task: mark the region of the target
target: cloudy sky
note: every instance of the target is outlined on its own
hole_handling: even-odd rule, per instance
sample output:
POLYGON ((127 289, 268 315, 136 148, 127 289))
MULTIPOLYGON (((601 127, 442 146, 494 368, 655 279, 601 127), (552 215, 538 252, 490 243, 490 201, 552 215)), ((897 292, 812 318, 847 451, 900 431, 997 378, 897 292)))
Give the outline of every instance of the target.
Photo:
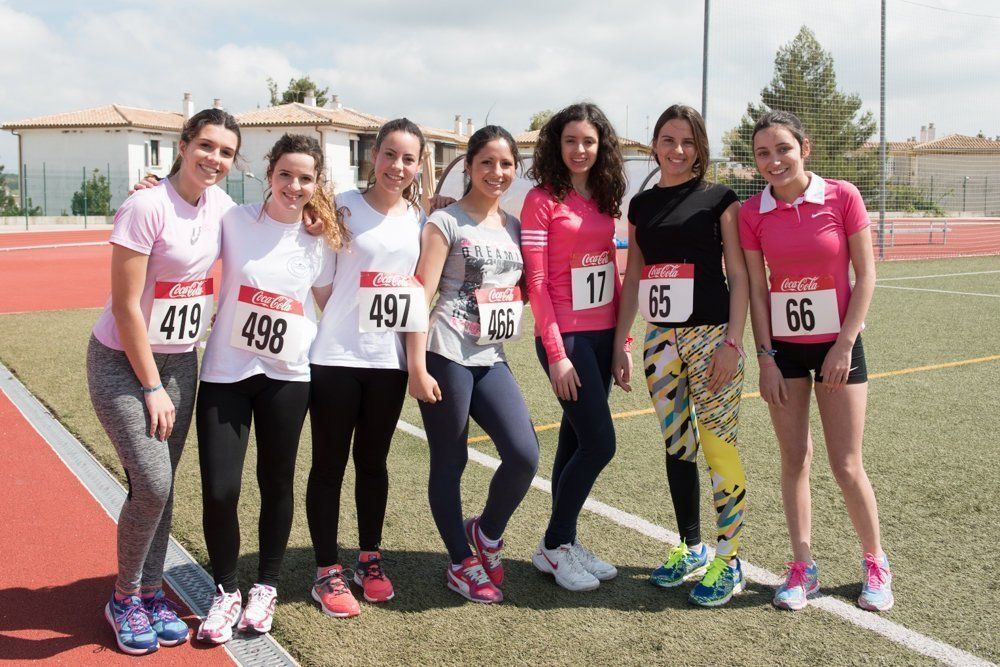
MULTIPOLYGON (((423 124, 449 128, 458 112, 481 126, 487 118, 516 132, 525 129, 533 112, 587 99, 600 103, 621 133, 648 142, 648 128, 667 105, 679 101, 701 106, 703 3, 696 0, 574 0, 510 0, 494 5, 467 2, 363 0, 351 3, 322 0, 216 2, 171 0, 165 2, 0 0, 0 121, 10 121, 113 103, 179 111, 183 92, 192 92, 198 109, 218 97, 231 112, 267 105, 266 77, 282 82, 305 74, 340 96, 344 105, 387 117, 406 115, 423 124)), ((999 3, 994 0, 888 0, 887 129, 890 140, 918 134, 920 125, 934 121, 941 136, 950 132, 1000 134, 999 3)), ((714 147, 772 76, 774 52, 807 24, 835 59, 840 89, 861 94, 867 109, 878 110, 879 0, 712 0, 707 120, 714 147)), ((0 164, 16 164, 16 138, 0 132, 0 164)))

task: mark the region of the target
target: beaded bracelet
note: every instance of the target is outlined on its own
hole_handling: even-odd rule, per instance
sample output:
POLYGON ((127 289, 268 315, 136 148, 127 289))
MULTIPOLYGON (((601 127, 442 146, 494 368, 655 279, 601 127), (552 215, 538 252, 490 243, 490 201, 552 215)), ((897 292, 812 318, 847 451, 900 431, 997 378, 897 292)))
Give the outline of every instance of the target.
POLYGON ((777 350, 772 348, 766 348, 765 346, 761 345, 759 349, 756 352, 756 356, 759 358, 763 356, 775 357, 777 350))

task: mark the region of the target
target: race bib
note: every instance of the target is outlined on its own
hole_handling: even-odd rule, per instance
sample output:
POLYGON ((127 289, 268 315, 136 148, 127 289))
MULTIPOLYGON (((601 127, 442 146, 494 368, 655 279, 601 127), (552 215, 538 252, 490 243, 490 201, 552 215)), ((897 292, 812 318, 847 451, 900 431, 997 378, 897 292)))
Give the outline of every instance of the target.
POLYGON ((380 272, 361 272, 359 290, 359 331, 364 333, 389 331, 410 332, 425 332, 428 328, 428 313, 423 286, 416 277, 400 274, 380 272))
POLYGON ((639 283, 639 308, 646 322, 683 322, 689 319, 693 311, 694 264, 676 264, 664 263, 644 266, 639 283))
POLYGON ((312 338, 307 330, 311 323, 305 317, 302 303, 292 298, 241 284, 229 342, 232 346, 259 356, 287 362, 296 362, 306 355, 312 338))
POLYGON ((573 254, 571 262, 572 306, 574 311, 590 309, 605 305, 613 300, 615 285, 615 278, 614 273, 615 267, 611 249, 598 253, 573 254))
POLYGON ((183 282, 156 282, 154 288, 154 300, 152 305, 147 333, 149 342, 158 345, 189 345, 201 339, 207 329, 213 313, 214 297, 213 278, 205 278, 198 280, 183 282))
POLYGON ((523 304, 520 287, 502 287, 484 288, 474 291, 478 303, 480 322, 480 336, 477 342, 480 346, 501 343, 519 338, 521 334, 521 320, 523 312, 523 304))
POLYGON ((772 289, 770 295, 772 336, 789 337, 839 333, 841 326, 834 280, 830 275, 796 278, 786 278, 772 282, 772 289))

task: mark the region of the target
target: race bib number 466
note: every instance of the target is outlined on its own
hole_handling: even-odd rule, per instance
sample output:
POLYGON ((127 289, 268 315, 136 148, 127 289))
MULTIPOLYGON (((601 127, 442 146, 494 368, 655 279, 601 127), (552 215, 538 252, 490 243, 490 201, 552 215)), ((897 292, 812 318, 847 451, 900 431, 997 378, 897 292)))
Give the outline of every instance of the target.
POLYGON ((214 294, 212 277, 199 280, 183 282, 156 282, 154 289, 154 296, 147 333, 149 342, 158 345, 189 345, 199 340, 205 332, 212 315, 214 294))
POLYGON ((480 336, 477 342, 480 346, 505 342, 519 338, 521 334, 521 320, 523 312, 523 303, 520 289, 516 287, 505 287, 483 288, 475 291, 479 309, 480 325, 480 336))
POLYGON ((359 290, 359 332, 371 332, 395 331, 406 332, 427 332, 428 322, 428 313, 423 286, 416 277, 400 274, 381 272, 361 272, 359 290))
POLYGON ((602 306, 611 302, 614 296, 615 284, 614 272, 615 268, 611 249, 602 252, 577 254, 572 255, 571 271, 572 305, 574 311, 590 309, 602 306))
POLYGON ((839 333, 841 327, 834 279, 830 275, 795 278, 783 278, 772 283, 772 288, 770 296, 772 334, 781 337, 791 337, 839 333))
POLYGON ((293 363, 304 357, 311 339, 306 330, 310 323, 305 316, 302 303, 296 299, 241 284, 229 343, 234 347, 260 356, 293 363))
POLYGON ((646 322, 683 322, 689 319, 693 311, 694 264, 664 264, 645 265, 639 283, 639 308, 646 322))

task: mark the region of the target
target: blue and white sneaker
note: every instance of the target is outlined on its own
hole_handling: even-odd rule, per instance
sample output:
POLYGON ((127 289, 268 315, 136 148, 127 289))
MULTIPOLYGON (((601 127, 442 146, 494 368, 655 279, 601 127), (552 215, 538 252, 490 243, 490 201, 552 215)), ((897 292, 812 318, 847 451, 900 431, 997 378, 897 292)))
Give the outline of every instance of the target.
POLYGON ((655 569, 650 576, 650 580, 654 585, 665 588, 671 588, 679 586, 688 580, 699 578, 703 576, 707 570, 708 564, 708 550, 704 544, 700 545, 700 551, 693 551, 682 541, 679 545, 671 549, 664 564, 655 569))
POLYGON ((724 605, 735 595, 745 589, 745 580, 740 559, 734 558, 728 562, 722 557, 717 556, 708 567, 707 571, 701 580, 689 594, 689 601, 700 606, 713 607, 724 605))
POLYGON ((174 646, 186 642, 189 636, 189 629, 186 623, 178 617, 176 612, 180 610, 180 606, 168 599, 161 588, 153 597, 143 599, 143 604, 150 620, 151 627, 155 631, 160 646, 174 646))
POLYGON ((873 553, 866 553, 862 562, 863 580, 863 588, 858 600, 859 607, 871 611, 885 611, 891 609, 894 604, 894 598, 891 588, 892 577, 887 556, 883 555, 880 560, 873 553))
POLYGON ((808 596, 818 592, 819 588, 818 573, 818 567, 814 560, 810 565, 802 561, 787 562, 788 570, 786 580, 776 589, 772 604, 779 608, 796 611, 805 608, 808 596))
POLYGON ((126 600, 118 601, 113 594, 111 599, 105 607, 105 617, 114 630, 118 647, 124 652, 131 655, 144 655, 156 651, 159 645, 156 633, 151 626, 145 609, 141 600, 138 596, 132 596, 126 600))

